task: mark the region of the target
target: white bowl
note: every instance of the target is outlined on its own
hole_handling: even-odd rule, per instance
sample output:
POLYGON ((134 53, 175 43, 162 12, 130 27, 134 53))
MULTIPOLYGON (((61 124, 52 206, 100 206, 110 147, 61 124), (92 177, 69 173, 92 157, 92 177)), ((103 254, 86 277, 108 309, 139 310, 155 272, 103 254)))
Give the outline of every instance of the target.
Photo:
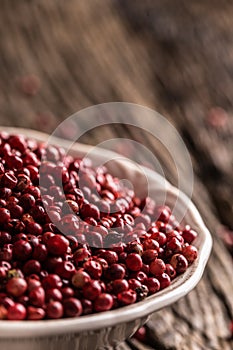
MULTIPOLYGON (((179 197, 179 210, 187 209, 183 222, 191 225, 198 233, 198 237, 195 242, 196 247, 198 247, 199 253, 198 259, 189 267, 185 273, 174 280, 169 287, 153 295, 138 303, 111 311, 75 318, 56 320, 30 321, 0 321, 0 350, 48 350, 57 349, 61 350, 74 349, 87 350, 104 349, 118 344, 133 334, 139 327, 145 323, 150 315, 156 311, 173 303, 191 291, 197 284, 201 278, 211 251, 212 243, 212 238, 201 217, 193 203, 183 194, 152 170, 144 169, 146 175, 153 184, 153 188, 152 192, 153 196, 161 196, 161 193, 167 192, 166 204, 172 206, 179 197)), ((122 163, 115 167, 113 171, 115 176, 123 175, 131 180, 135 184, 140 185, 140 176, 135 168, 122 163)), ((1 129, 13 133, 20 133, 32 138, 42 141, 47 141, 48 135, 35 131, 24 129, 2 127, 1 129)), ((95 148, 94 151, 95 158, 100 160, 105 161, 116 154, 107 151, 95 148)), ((83 156, 93 148, 90 146, 76 144, 73 149, 77 156, 83 156)), ((64 142, 59 140, 60 147, 64 142)))

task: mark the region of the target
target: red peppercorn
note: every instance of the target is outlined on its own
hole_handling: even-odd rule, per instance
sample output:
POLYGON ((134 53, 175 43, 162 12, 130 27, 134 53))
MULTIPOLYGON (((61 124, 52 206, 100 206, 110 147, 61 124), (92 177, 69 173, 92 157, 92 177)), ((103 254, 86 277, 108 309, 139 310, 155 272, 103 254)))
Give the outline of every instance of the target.
POLYGON ((85 262, 83 266, 86 272, 94 279, 100 279, 100 278, 102 274, 102 268, 101 264, 96 261, 92 260, 89 260, 85 262))
POLYGON ((1 198, 6 200, 7 199, 11 196, 12 192, 13 191, 9 188, 3 187, 4 188, 0 188, 0 196, 1 198))
POLYGON ((16 303, 10 298, 6 296, 6 294, 2 296, 1 299, 1 303, 7 310, 16 303))
POLYGON ((62 301, 63 297, 63 295, 59 289, 56 288, 52 288, 47 290, 46 289, 46 293, 45 298, 46 302, 55 301, 62 301))
POLYGON ((48 274, 48 276, 44 277, 42 281, 43 288, 45 289, 56 288, 60 289, 62 287, 62 283, 61 279, 58 275, 54 274, 48 274))
POLYGON ((13 202, 9 202, 7 205, 7 209, 11 212, 10 213, 11 218, 18 219, 22 216, 24 211, 22 207, 13 202))
POLYGON ((188 262, 186 258, 181 254, 176 254, 174 255, 173 255, 170 261, 170 263, 176 271, 179 274, 185 272, 188 266, 188 262))
POLYGON ((41 238, 41 241, 45 244, 47 244, 48 240, 52 237, 56 235, 52 232, 48 231, 49 232, 44 232, 44 233, 41 238))
POLYGON ((133 336, 134 338, 143 343, 147 342, 146 341, 146 329, 145 327, 141 327, 141 328, 137 330, 135 334, 133 336))
POLYGON ((182 236, 185 241, 186 242, 190 244, 194 241, 197 236, 197 233, 193 230, 187 225, 183 231, 182 232, 182 236))
POLYGON ((27 288, 27 283, 25 280, 25 279, 18 277, 13 277, 7 282, 6 286, 6 290, 11 296, 18 297, 22 295, 26 292, 27 288))
POLYGON ((111 309, 113 305, 113 299, 111 295, 107 293, 103 293, 97 297, 94 302, 94 310, 98 312, 106 311, 111 309))
POLYGON ((82 288, 85 284, 91 280, 89 274, 82 269, 78 270, 80 271, 75 272, 75 273, 72 278, 72 283, 74 287, 78 288, 82 288))
POLYGON ((32 216, 29 214, 27 213, 23 215, 22 218, 22 222, 24 223, 24 227, 29 223, 34 222, 34 220, 32 216))
POLYGON ((20 151, 21 153, 25 152, 27 145, 25 140, 23 136, 19 135, 11 135, 8 140, 9 145, 13 148, 11 149, 16 149, 20 151))
POLYGON ((129 253, 136 253, 140 255, 141 256, 143 252, 143 246, 137 242, 129 242, 131 243, 127 244, 126 248, 129 253))
POLYGON ((101 266, 102 267, 102 271, 106 271, 107 270, 109 266, 106 260, 102 258, 96 257, 95 259, 93 256, 93 260, 97 261, 101 266))
POLYGON ((62 278, 66 279, 70 279, 71 277, 75 272, 75 268, 72 262, 68 261, 63 261, 55 266, 55 273, 61 277, 62 278))
POLYGON ((20 200, 16 197, 12 195, 7 199, 7 202, 8 204, 13 203, 17 204, 19 201, 20 200))
POLYGON ((39 164, 37 157, 35 153, 29 151, 25 153, 23 158, 24 166, 32 165, 34 166, 38 166, 38 162, 39 164))
POLYGON ((69 298, 74 296, 74 290, 70 287, 63 287, 61 290, 62 295, 64 299, 69 298))
POLYGON ((118 256, 119 262, 121 263, 125 263, 125 261, 128 255, 127 253, 123 251, 124 252, 121 252, 118 256))
POLYGON ((158 252, 158 258, 160 259, 164 259, 165 257, 165 249, 164 249, 160 247, 159 251, 158 252))
POLYGON ((167 243, 166 248, 168 250, 170 250, 174 253, 172 254, 181 252, 182 248, 182 246, 178 239, 176 237, 172 237, 167 243))
POLYGON ((147 249, 149 250, 144 251, 142 255, 142 259, 145 264, 149 264, 153 261, 158 257, 158 253, 157 250, 147 249))
POLYGON ((75 252, 73 256, 74 261, 77 266, 80 262, 87 260, 90 256, 91 255, 90 251, 86 248, 81 248, 76 251, 75 252))
POLYGON ((147 239, 143 242, 143 246, 144 250, 157 250, 158 252, 159 247, 159 243, 155 240, 151 239, 147 239))
POLYGON ((47 257, 48 254, 46 246, 43 244, 39 244, 38 246, 34 247, 34 248, 32 256, 34 259, 39 261, 40 262, 45 261, 47 257))
POLYGON ((142 259, 140 255, 138 254, 132 253, 128 255, 126 259, 126 264, 127 268, 131 270, 132 271, 139 271, 142 267, 142 259))
POLYGON ((68 213, 73 211, 76 215, 79 211, 79 207, 78 202, 77 204, 75 200, 70 200, 68 199, 64 202, 62 210, 64 214, 65 213, 68 213))
POLYGON ((41 265, 39 261, 35 260, 31 259, 33 260, 29 260, 24 264, 23 268, 23 272, 25 275, 38 274, 41 270, 41 265))
POLYGON ((80 209, 80 213, 83 218, 90 217, 91 217, 96 220, 99 220, 100 216, 100 212, 97 206, 96 206, 92 204, 83 204, 81 208, 80 209))
POLYGON ((44 319, 45 315, 45 312, 43 308, 40 308, 32 306, 28 306, 27 309, 27 319, 30 320, 40 320, 44 319))
POLYGON ((35 222, 29 222, 26 226, 26 231, 28 234, 32 234, 36 236, 38 236, 42 234, 43 230, 40 224, 39 224, 35 222))
POLYGON ((86 283, 83 288, 83 294, 85 298, 91 300, 95 300, 101 293, 101 287, 98 281, 96 280, 91 280, 91 281, 86 283))
POLYGON ((37 167, 32 165, 28 165, 27 168, 29 170, 30 174, 30 179, 31 179, 33 183, 37 183, 39 178, 39 171, 37 167))
POLYGON ((41 286, 41 282, 40 281, 38 276, 36 275, 31 275, 28 279, 27 277, 28 290, 29 292, 33 290, 33 289, 41 286), (33 276, 34 276, 38 277, 38 279, 34 278, 33 276))
POLYGON ((8 244, 10 243, 12 238, 11 234, 8 234, 10 233, 4 231, 0 231, 0 246, 3 246, 4 244, 8 244))
POLYGON ((117 279, 115 280, 110 283, 112 292, 113 293, 117 295, 118 294, 129 289, 129 285, 126 279, 117 279))
POLYGON ((159 280, 153 277, 149 277, 145 279, 143 283, 147 286, 149 293, 152 294, 156 293, 160 288, 160 284, 159 280))
POLYGON ((21 206, 22 206, 25 211, 29 210, 29 209, 35 205, 35 199, 31 194, 27 193, 25 194, 20 197, 20 201, 19 202, 21 206))
POLYGON ((52 208, 51 206, 50 208, 47 212, 51 221, 55 224, 59 222, 61 219, 61 217, 58 211, 56 210, 51 210, 52 208))
POLYGON ((21 240, 16 241, 13 246, 13 253, 14 259, 22 260, 26 260, 30 257, 32 252, 32 248, 29 242, 23 241, 25 240, 19 239, 21 240))
POLYGON ((169 286, 171 282, 170 277, 167 275, 169 274, 163 273, 162 274, 157 276, 158 281, 159 279, 160 284, 160 288, 161 290, 169 286))
POLYGON ((86 217, 84 221, 89 225, 93 226, 97 226, 97 224, 98 224, 96 220, 91 217, 86 217))
POLYGON ((64 314, 68 317, 77 317, 81 315, 83 310, 81 302, 77 299, 72 297, 73 298, 68 298, 63 301, 64 314))
POLYGON ((12 252, 12 245, 10 244, 5 244, 1 250, 0 251, 0 260, 2 260, 7 261, 7 262, 12 260, 13 253, 12 252))
POLYGON ((18 181, 17 180, 16 176, 9 172, 5 172, 2 176, 1 181, 2 185, 10 189, 14 189, 16 186, 18 181))
POLYGON ((122 265, 118 264, 112 264, 109 268, 106 273, 107 278, 112 281, 118 279, 123 279, 125 275, 125 269, 122 265))
POLYGON ((145 215, 139 214, 141 215, 138 215, 135 222, 138 223, 136 224, 142 223, 144 224, 146 229, 148 230, 151 225, 151 220, 149 216, 150 215, 145 215))
POLYGON ((165 271, 167 275, 168 273, 168 276, 172 279, 174 279, 176 276, 176 272, 174 268, 171 264, 166 264, 166 269, 165 271))
POLYGON ((26 309, 23 305, 19 303, 15 303, 14 305, 10 306, 8 310, 7 311, 7 319, 10 320, 24 320, 26 317, 26 309))
POLYGON ((89 246, 95 248, 102 248, 103 246, 103 239, 101 234, 97 232, 93 231, 94 232, 89 232, 87 236, 86 234, 86 240, 89 246))
POLYGON ((0 208, 0 225, 2 225, 10 221, 11 216, 10 215, 10 211, 8 209, 4 208, 0 208))
POLYGON ((118 256, 116 252, 115 251, 107 250, 106 251, 102 251, 98 256, 101 258, 105 259, 109 265, 114 264, 118 262, 118 256))
POLYGON ((170 232, 172 232, 173 228, 172 227, 169 223, 165 223, 161 221, 157 221, 156 224, 156 226, 157 230, 162 232, 166 234, 170 232))
POLYGON ((45 219, 45 211, 43 207, 39 205, 35 205, 35 206, 31 208, 30 213, 34 220, 40 224, 44 223, 45 219))
POLYGON ((119 302, 124 305, 127 305, 135 303, 137 298, 137 293, 134 291, 130 289, 127 291, 126 291, 119 293, 117 297, 119 302))
POLYGON ((57 234, 49 238, 47 242, 47 246, 48 252, 52 254, 53 255, 64 255, 67 251, 69 244, 69 242, 64 236, 60 235, 57 234))
POLYGON ((58 301, 52 301, 48 303, 46 309, 46 314, 48 318, 54 319, 58 319, 62 317, 63 315, 63 308, 62 304, 58 301))
POLYGON ((45 293, 44 289, 40 286, 35 288, 30 291, 28 297, 29 295, 29 301, 31 305, 41 307, 44 305, 45 299, 45 293))
POLYGON ((16 243, 14 242, 21 240, 27 241, 27 235, 23 233, 18 233, 20 234, 17 234, 14 236, 13 237, 12 243, 16 243))
POLYGON ((147 275, 142 271, 136 271, 138 272, 133 272, 130 274, 130 278, 134 278, 138 280, 139 282, 143 283, 144 281, 147 277, 147 275))
POLYGON ((91 314, 93 312, 93 308, 92 303, 90 300, 86 299, 82 299, 81 301, 83 309, 83 315, 91 314))
POLYGON ((182 246, 184 243, 184 239, 181 235, 179 231, 174 230, 171 232, 167 233, 167 239, 168 241, 172 239, 172 238, 176 238, 181 244, 182 246))
POLYGON ((31 234, 27 234, 26 236, 28 241, 31 245, 33 249, 40 244, 40 240, 39 237, 35 236, 31 234))
POLYGON ((15 155, 12 155, 14 154, 8 156, 4 159, 6 159, 6 163, 7 167, 11 169, 18 170, 22 168, 23 166, 23 162, 21 158, 19 156, 15 155))
POLYGON ((153 261, 152 262, 150 265, 150 270, 151 274, 155 275, 156 276, 160 275, 165 271, 166 267, 166 266, 163 260, 159 259, 157 259, 153 261))
POLYGON ((157 206, 155 212, 156 212, 156 216, 157 220, 167 223, 168 222, 171 215, 171 209, 167 206, 157 206))
POLYGON ((184 247, 183 246, 182 253, 187 260, 189 264, 193 263, 197 258, 198 253, 196 247, 192 246, 193 245, 189 245, 184 247))
POLYGON ((0 150, 0 156, 3 157, 7 157, 11 152, 11 148, 9 144, 7 143, 5 143, 1 145, 0 150))
POLYGON ((130 289, 135 290, 135 289, 140 287, 141 286, 141 282, 138 280, 134 278, 132 278, 128 280, 129 288, 130 289))

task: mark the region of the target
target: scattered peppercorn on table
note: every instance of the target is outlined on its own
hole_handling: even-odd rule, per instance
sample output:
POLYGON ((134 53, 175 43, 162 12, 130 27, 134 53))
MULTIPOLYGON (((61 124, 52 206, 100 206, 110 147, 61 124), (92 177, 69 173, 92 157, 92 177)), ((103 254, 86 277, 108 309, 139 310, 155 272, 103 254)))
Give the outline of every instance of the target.
MULTIPOLYGON (((49 3, 43 0, 38 4, 21 1, 14 4, 14 11, 7 1, 2 4, 0 26, 3 34, 0 39, 1 65, 0 71, 1 83, 0 99, 1 103, 0 125, 28 127, 51 133, 62 120, 76 111, 93 104, 111 101, 129 101, 151 107, 167 117, 175 126, 185 141, 192 156, 195 175, 193 198, 214 238, 213 252, 204 276, 195 290, 175 304, 155 314, 137 336, 120 345, 118 349, 125 350, 133 349, 144 350, 164 348, 169 349, 232 349, 232 339, 233 301, 232 258, 230 254, 232 250, 232 154, 233 126, 231 114, 233 84, 227 73, 233 68, 229 53, 223 57, 222 52, 231 52, 231 29, 228 24, 233 8, 232 4, 221 3, 221 20, 218 6, 208 1, 196 8, 193 0, 188 4, 182 1, 182 11, 177 5, 160 1, 136 2, 132 5, 130 1, 113 2, 104 0, 100 3, 65 1, 49 3), (211 108, 216 105, 229 109, 229 114, 219 108, 211 108), (208 28, 210 24, 214 34, 212 39, 208 28), (219 239, 219 231, 224 240, 219 239)), ((80 141, 96 145, 105 138, 131 138, 146 145, 160 160, 168 180, 176 184, 176 171, 171 161, 147 132, 143 133, 129 127, 117 125, 113 127, 108 126, 84 135, 80 141)), ((54 288, 48 288, 45 296, 36 279, 29 282, 31 287, 38 291, 29 297, 37 303, 44 298, 54 299, 56 304, 47 311, 52 317, 60 314, 60 298, 65 294, 67 302, 64 307, 67 313, 73 312, 79 314, 83 308, 90 309, 90 303, 79 304, 68 287, 56 288, 60 282, 55 276, 50 280, 45 276, 44 284, 54 288)), ((25 263, 23 267, 25 275, 40 270, 39 256, 46 259, 47 250, 56 244, 58 253, 67 248, 67 241, 60 242, 56 236, 47 234, 46 244, 34 249, 35 261, 25 263)), ((73 284, 78 286, 95 274, 106 267, 105 262, 112 257, 106 257, 103 252, 95 263, 90 263, 82 274, 73 276, 73 284)), ((147 246, 141 262, 137 247, 128 256, 126 264, 128 269, 135 267, 141 271, 141 263, 148 265, 154 258, 156 247, 147 246)), ((23 215, 21 209, 30 207, 38 194, 37 190, 21 199, 21 205, 12 201, 9 210, 16 218, 23 215)), ((15 275, 7 287, 9 294, 22 298, 20 305, 24 304, 25 279, 15 275)), ((164 262, 156 262, 150 265, 151 276, 147 280, 147 289, 155 292, 159 285, 154 275, 164 270, 164 262)), ((131 282, 131 290, 140 286, 124 278, 120 284, 115 277, 111 288, 121 292, 123 301, 135 297, 134 293, 127 297, 123 294, 131 282)), ((49 263, 52 268, 57 264, 58 273, 67 276, 73 272, 70 263, 58 264, 56 254, 49 263)), ((40 224, 31 223, 29 217, 24 217, 29 234, 41 235, 40 224)), ((31 254, 26 241, 13 251, 19 261, 22 254, 31 254)), ((95 305, 96 311, 112 305, 111 293, 105 292, 108 296, 95 305)), ((27 315, 43 319, 43 308, 35 315, 35 306, 31 305, 27 315)), ((108 273, 112 276, 122 276, 124 267, 120 265, 108 273)), ((8 160, 10 166, 19 167, 21 160, 17 156, 8 160)), ((3 180, 9 185, 5 188, 14 187, 14 178, 11 174, 3 180)), ((175 258, 167 269, 167 274, 172 276, 177 262, 175 258)), ((9 211, 1 211, 0 224, 8 220, 9 211)), ((25 175, 16 181, 21 190, 25 185, 25 175)), ((29 165, 30 176, 36 178, 37 172, 33 165, 29 165)), ((195 251, 187 247, 186 257, 195 256, 195 251)), ((82 259, 88 251, 80 251, 75 258, 82 259)), ((69 198, 69 204, 74 210, 77 203, 69 198)), ((100 291, 100 285, 85 292, 100 291)), ((73 130, 64 130, 64 138, 73 130)), ((176 248, 180 243, 174 242, 170 245, 176 248)), ((6 233, 3 239, 7 241, 10 237, 6 233)), ((122 152, 120 143, 116 152, 122 152)), ((21 306, 17 312, 25 313, 21 306)), ((0 268, 0 276, 5 270, 0 268)), ((162 234, 157 240, 164 239, 162 234)))

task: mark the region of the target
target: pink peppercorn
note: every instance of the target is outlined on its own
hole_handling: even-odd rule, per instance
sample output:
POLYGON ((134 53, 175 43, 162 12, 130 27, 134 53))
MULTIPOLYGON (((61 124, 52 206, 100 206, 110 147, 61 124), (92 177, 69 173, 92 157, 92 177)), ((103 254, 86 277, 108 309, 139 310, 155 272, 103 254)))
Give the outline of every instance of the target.
POLYGON ((142 259, 139 254, 132 253, 128 255, 126 259, 126 266, 132 271, 139 271, 142 267, 142 259))

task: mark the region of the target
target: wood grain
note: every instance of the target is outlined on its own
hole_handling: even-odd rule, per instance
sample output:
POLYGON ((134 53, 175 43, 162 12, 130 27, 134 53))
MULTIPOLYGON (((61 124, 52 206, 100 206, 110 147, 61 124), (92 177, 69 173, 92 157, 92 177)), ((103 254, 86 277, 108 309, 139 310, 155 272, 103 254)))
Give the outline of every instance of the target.
MULTIPOLYGON (((203 279, 195 290, 174 305, 154 314, 147 326, 148 334, 148 345, 143 345, 133 339, 119 346, 121 350, 177 349, 181 350, 218 349, 231 350, 233 343, 230 338, 229 323, 233 316, 233 298, 232 259, 217 235, 218 228, 222 223, 233 228, 232 218, 233 214, 232 198, 233 130, 232 106, 233 84, 232 75, 233 31, 232 26, 233 4, 229 1, 166 1, 151 0, 139 1, 90 0, 84 1, 71 0, 50 1, 2 0, 0 15, 0 121, 2 125, 27 127, 50 132, 66 117, 83 108, 94 104, 112 101, 125 101, 145 105, 158 111, 173 123, 184 139, 191 153, 195 172, 195 184, 193 198, 215 239, 213 252, 203 279), (229 112, 225 125, 216 129, 209 124, 206 118, 209 109, 217 104, 229 112), (29 96, 22 92, 21 84, 22 78, 33 73, 40 79, 41 87, 35 96, 29 96)), ((141 142, 143 136, 128 128, 119 127, 114 129, 110 127, 98 129, 83 138, 83 142, 96 143, 110 137, 130 137, 141 142)), ((173 166, 151 137, 144 134, 143 143, 158 156, 169 180, 176 184, 176 174, 173 166)))

